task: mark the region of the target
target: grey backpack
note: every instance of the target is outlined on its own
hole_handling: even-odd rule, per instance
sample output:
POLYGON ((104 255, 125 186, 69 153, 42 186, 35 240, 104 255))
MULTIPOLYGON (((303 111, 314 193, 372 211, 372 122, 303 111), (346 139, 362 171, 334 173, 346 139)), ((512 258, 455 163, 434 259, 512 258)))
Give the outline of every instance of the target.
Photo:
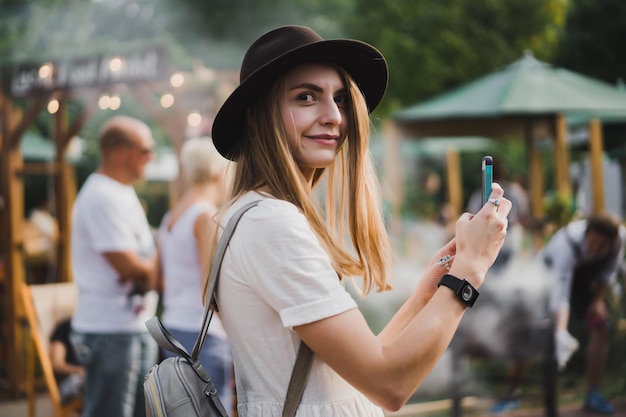
POLYGON ((218 396, 215 388, 208 373, 197 359, 193 359, 185 349, 165 328, 157 317, 153 317, 145 323, 150 333, 160 346, 181 356, 167 358, 160 363, 153 366, 145 377, 144 388, 147 417, 171 417, 184 416, 229 417, 218 396))

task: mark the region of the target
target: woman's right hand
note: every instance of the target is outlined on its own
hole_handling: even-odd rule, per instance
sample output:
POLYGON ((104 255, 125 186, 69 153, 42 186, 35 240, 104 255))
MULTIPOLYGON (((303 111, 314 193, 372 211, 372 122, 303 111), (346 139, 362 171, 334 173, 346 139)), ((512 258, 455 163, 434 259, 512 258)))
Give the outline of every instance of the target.
POLYGON ((476 215, 465 213, 460 217, 456 224, 456 255, 449 273, 460 278, 464 278, 476 287, 480 286, 484 280, 485 274, 495 260, 503 244, 508 224, 507 217, 511 209, 511 202, 503 197, 504 192, 499 184, 493 183, 492 192, 489 197, 490 202, 486 203, 476 215), (493 200, 497 200, 499 205, 492 203, 493 200))

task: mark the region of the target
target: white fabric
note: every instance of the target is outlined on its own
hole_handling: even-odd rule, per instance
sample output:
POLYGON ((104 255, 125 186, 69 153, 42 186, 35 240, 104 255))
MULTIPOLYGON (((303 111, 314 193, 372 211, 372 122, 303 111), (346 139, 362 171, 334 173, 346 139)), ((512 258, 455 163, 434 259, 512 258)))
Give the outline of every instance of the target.
POLYGON ((48 211, 40 209, 33 209, 29 218, 29 219, 40 231, 43 239, 41 241, 43 245, 42 250, 47 252, 51 251, 54 252, 56 248, 56 243, 59 231, 57 222, 54 216, 48 211))
POLYGON ((556 346, 555 350, 558 366, 561 371, 565 366, 573 354, 578 349, 580 345, 578 341, 565 329, 558 329, 555 334, 555 342, 556 346))
MULTIPOLYGON (((238 412, 241 417, 281 416, 289 380, 300 344, 300 340, 292 327, 317 321, 356 308, 356 304, 339 280, 331 265, 330 260, 302 214, 292 204, 264 196, 262 201, 243 216, 233 236, 222 265, 218 291, 218 303, 233 352, 238 398, 238 412)), ((373 404, 316 356, 298 411, 298 417, 383 416, 382 410, 373 404)), ((257 193, 248 193, 227 210, 222 226, 237 209, 246 203, 263 197, 257 193)))
MULTIPOLYGON (((579 262, 592 259, 584 244, 587 219, 572 222, 557 231, 552 237, 540 255, 549 260, 550 269, 556 273, 556 280, 554 289, 551 295, 550 305, 551 311, 557 311, 568 307, 571 291, 574 270, 579 262), (573 243, 581 249, 581 258, 579 258, 571 243, 573 243)), ((616 274, 619 262, 623 258, 624 244, 626 240, 626 229, 621 225, 619 230, 620 238, 620 247, 616 257, 599 270, 597 276, 602 282, 609 283, 616 274)))
MULTIPOLYGON (((204 278, 201 273, 201 264, 198 253, 198 247, 194 232, 194 226, 198 216, 207 212, 212 213, 216 211, 216 207, 207 202, 199 202, 189 206, 176 222, 171 230, 167 230, 171 214, 166 214, 163 219, 159 231, 160 252, 164 279, 162 323, 168 328, 199 332, 204 315, 203 296, 204 298, 203 287, 204 278)), ((209 327, 209 334, 225 339, 226 335, 218 316, 214 314, 209 327)))
POLYGON ((106 252, 135 251, 142 256, 153 255, 155 248, 153 237, 142 206, 133 188, 122 184, 104 175, 95 173, 90 175, 78 194, 73 212, 71 248, 73 274, 78 290, 78 302, 72 321, 72 328, 77 331, 107 333, 146 331, 145 322, 155 314, 158 297, 155 291, 148 292, 143 298, 144 308, 139 313, 135 312, 133 303, 138 301, 127 296, 133 287, 130 283, 121 283, 119 275, 102 254, 106 252))

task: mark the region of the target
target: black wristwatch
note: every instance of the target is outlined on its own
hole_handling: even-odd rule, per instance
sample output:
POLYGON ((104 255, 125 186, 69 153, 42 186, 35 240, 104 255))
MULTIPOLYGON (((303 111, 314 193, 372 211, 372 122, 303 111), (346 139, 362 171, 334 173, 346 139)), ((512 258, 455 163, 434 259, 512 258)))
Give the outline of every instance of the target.
POLYGON ((453 290, 460 301, 469 307, 472 307, 479 295, 479 293, 469 282, 464 279, 462 280, 452 275, 448 274, 444 274, 441 278, 438 284, 438 287, 442 285, 447 287, 453 290))

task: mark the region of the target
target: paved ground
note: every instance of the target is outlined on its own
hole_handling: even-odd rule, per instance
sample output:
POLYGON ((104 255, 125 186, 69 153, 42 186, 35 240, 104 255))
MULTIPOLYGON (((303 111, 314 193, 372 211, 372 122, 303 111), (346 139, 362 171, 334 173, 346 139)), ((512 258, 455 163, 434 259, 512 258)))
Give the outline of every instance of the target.
MULTIPOLYGON (((25 399, 14 400, 10 399, 2 399, 0 403, 0 417, 28 417, 28 405, 25 399)), ((53 408, 48 396, 44 394, 38 395, 35 410, 35 417, 53 417, 53 408)))
MULTIPOLYGON (((387 417, 417 417, 450 416, 451 402, 447 400, 407 405, 395 413, 388 413, 387 417)), ((489 416, 488 410, 492 404, 490 400, 478 399, 470 397, 464 399, 463 406, 463 417, 489 416)), ((0 417, 28 417, 27 400, 0 400, 0 417)), ((584 412, 579 404, 560 406, 558 417, 592 417, 597 415, 584 412)), ((541 408, 526 408, 499 414, 498 417, 546 417, 541 408)), ((40 394, 37 401, 35 417, 49 417, 53 415, 51 404, 46 394, 40 394)), ((626 417, 626 398, 614 402, 617 411, 612 417, 626 417)))

